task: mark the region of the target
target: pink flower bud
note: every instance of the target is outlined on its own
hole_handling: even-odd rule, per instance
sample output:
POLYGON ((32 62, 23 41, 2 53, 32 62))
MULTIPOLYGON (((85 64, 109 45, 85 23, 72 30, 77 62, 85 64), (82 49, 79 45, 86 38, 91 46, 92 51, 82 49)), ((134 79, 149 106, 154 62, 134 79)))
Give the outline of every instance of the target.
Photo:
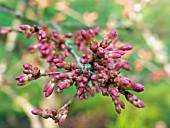
POLYGON ((83 82, 79 83, 80 88, 84 88, 86 86, 82 83, 83 82))
POLYGON ((145 106, 145 104, 140 100, 138 100, 137 103, 137 105, 135 105, 139 108, 144 108, 145 106))
POLYGON ((32 33, 27 33, 26 35, 25 33, 25 38, 28 39, 32 36, 32 33))
POLYGON ((52 62, 57 63, 62 62, 62 60, 57 58, 52 60, 54 61, 52 62))
POLYGON ((63 90, 66 86, 67 85, 63 82, 61 82, 58 84, 58 88, 61 90, 63 90))
POLYGON ((115 30, 113 30, 107 35, 109 39, 113 38, 117 36, 117 31, 115 30))
POLYGON ((88 58, 87 57, 87 54, 83 54, 82 57, 84 59, 88 58))
POLYGON ((45 91, 45 97, 49 97, 52 93, 54 89, 55 85, 55 83, 49 82, 49 86, 48 84, 46 89, 44 89, 45 91))
POLYGON ((46 60, 47 62, 51 62, 53 59, 55 55, 55 53, 51 53, 51 54, 47 56, 46 60))
POLYGON ((132 71, 132 69, 129 64, 124 64, 123 67, 125 70, 132 71))
POLYGON ((117 40, 118 42, 118 37, 115 37, 115 39, 111 41, 111 44, 114 44, 112 45, 116 44, 117 40))
POLYGON ((52 35, 53 33, 54 38, 58 39, 60 37, 59 33, 55 30, 52 30, 52 35))
POLYGON ((88 32, 93 39, 95 37, 95 33, 94 33, 93 29, 89 29, 88 32))
POLYGON ((119 47, 119 50, 121 50, 125 51, 133 49, 133 46, 128 45, 124 45, 124 46, 119 47))
POLYGON ((125 54, 125 52, 121 50, 117 50, 113 52, 116 53, 123 55, 125 54))
POLYGON ((96 52, 98 48, 98 42, 96 41, 94 41, 94 43, 90 45, 90 49, 94 52, 96 52))
POLYGON ((102 88, 101 92, 102 90, 102 95, 105 96, 109 96, 109 93, 106 88, 102 88))
POLYGON ((121 114, 121 111, 120 107, 115 107, 116 112, 119 114, 121 114))
POLYGON ((98 85, 94 88, 96 88, 96 92, 99 93, 100 91, 100 87, 98 85))
POLYGON ((115 59, 121 58, 122 55, 118 53, 110 51, 109 50, 108 55, 109 57, 115 59))
POLYGON ((104 59, 108 59, 109 57, 109 56, 106 52, 104 55, 104 59))
POLYGON ((92 80, 94 80, 98 79, 98 75, 97 74, 93 74, 91 77, 92 80))
MULTIPOLYGON (((117 107, 119 106, 118 98, 116 97, 116 99, 114 101, 112 97, 112 99, 114 103, 114 105, 117 107)), ((113 96, 112 96, 113 97, 113 96)))
POLYGON ((119 103, 122 109, 125 109, 125 105, 123 101, 121 100, 119 100, 119 103))
POLYGON ((55 115, 57 115, 58 111, 59 110, 54 109, 53 111, 52 109, 52 114, 55 115))
POLYGON ((44 87, 43 92, 46 92, 50 86, 50 84, 48 82, 44 87))
POLYGON ((88 99, 88 94, 86 93, 84 93, 84 99, 88 100, 86 99, 88 99))
POLYGON ((120 96, 117 88, 113 88, 112 91, 113 95, 117 97, 119 97, 120 96))
POLYGON ((15 77, 17 78, 14 79, 18 80, 26 76, 26 74, 22 74, 15 77))
POLYGON ((51 48, 49 46, 45 51, 45 55, 46 55, 50 54, 51 50, 51 48))
POLYGON ((23 33, 31 29, 31 26, 27 25, 20 25, 18 29, 18 33, 19 32, 23 33))
POLYGON ((58 63, 55 65, 59 68, 64 68, 65 64, 63 63, 58 63))
POLYGON ((95 91, 96 90, 92 89, 90 91, 91 96, 94 97, 95 93, 95 91))
POLYGON ((93 29, 93 30, 96 36, 99 32, 101 30, 99 29, 101 28, 97 27, 93 29))
POLYGON ((88 43, 90 41, 90 37, 88 33, 84 30, 81 30, 81 34, 84 40, 85 39, 88 43))
POLYGON ((114 68, 117 72, 118 71, 120 70, 121 67, 122 69, 123 63, 120 63, 120 62, 116 64, 114 68))
POLYGON ((88 62, 88 60, 86 59, 81 59, 81 63, 83 64, 87 64, 88 62))
POLYGON ((79 82, 78 83, 82 81, 82 76, 79 76, 75 79, 79 82))
POLYGON ((35 115, 39 115, 43 113, 43 110, 41 109, 35 109, 30 112, 35 115))
POLYGON ((19 80, 19 82, 23 82, 24 83, 28 81, 28 80, 32 78, 32 75, 30 73, 29 76, 25 74, 24 75, 26 76, 21 77, 19 80))
POLYGON ((83 71, 79 69, 75 69, 76 74, 77 73, 81 73, 83 71))
POLYGON ((44 50, 48 48, 49 48, 49 46, 46 42, 45 44, 40 43, 38 47, 40 50, 44 50))
POLYGON ((144 86, 142 84, 138 83, 133 83, 130 85, 134 91, 139 92, 144 91, 144 86))
POLYGON ((80 96, 79 94, 79 99, 82 100, 84 98, 82 94, 80 96))
POLYGON ((98 53, 101 55, 105 54, 104 53, 104 49, 101 47, 98 48, 98 53))
POLYGON ((63 115, 62 115, 58 122, 59 127, 61 127, 64 122, 65 122, 67 115, 65 114, 63 115))
POLYGON ((18 86, 22 86, 26 84, 26 82, 20 82, 20 80, 17 84, 18 86))
POLYGON ((117 99, 117 97, 113 95, 112 96, 112 101, 116 101, 117 99))
POLYGON ((105 36, 102 40, 102 42, 100 44, 102 48, 105 48, 109 46, 110 45, 110 41, 109 43, 106 37, 105 36))
POLYGON ((48 26, 46 24, 42 24, 41 28, 43 29, 41 30, 45 30, 43 31, 48 30, 48 26))
POLYGON ((25 74, 32 74, 32 71, 30 70, 24 69, 23 72, 25 74))
POLYGON ((74 35, 71 33, 67 33, 65 36, 65 37, 70 38, 74 35))
POLYGON ((26 69, 31 69, 32 65, 27 63, 22 66, 26 69))
POLYGON ((78 96, 82 94, 84 89, 83 88, 79 88, 77 91, 77 94, 78 96))
POLYGON ((65 78, 68 77, 68 73, 67 72, 63 72, 59 74, 60 79, 61 78, 65 78))
POLYGON ((88 78, 87 77, 83 77, 83 83, 87 83, 88 82, 88 78))

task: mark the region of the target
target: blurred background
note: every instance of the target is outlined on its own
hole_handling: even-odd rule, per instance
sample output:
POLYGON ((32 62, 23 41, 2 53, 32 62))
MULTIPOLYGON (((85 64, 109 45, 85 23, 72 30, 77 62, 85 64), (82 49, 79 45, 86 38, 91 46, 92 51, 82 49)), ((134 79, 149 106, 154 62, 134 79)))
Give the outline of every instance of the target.
MULTIPOLYGON (((51 27, 56 29, 64 34, 68 32, 74 33, 78 30, 92 28, 99 26, 101 29, 100 35, 98 39, 105 35, 113 29, 118 29, 119 43, 129 44, 134 46, 134 50, 125 56, 134 70, 132 72, 122 71, 123 74, 137 82, 142 83, 145 87, 145 91, 137 95, 145 102, 146 107, 143 109, 136 108, 128 102, 127 102, 123 96, 122 98, 126 105, 126 109, 122 111, 121 115, 118 115, 115 111, 114 105, 110 98, 104 97, 100 94, 96 94, 96 96, 87 100, 81 100, 76 99, 70 109, 68 117, 62 128, 146 128, 170 128, 170 44, 169 42, 170 38, 170 0, 85 0, 4 0, 0 0, 0 27, 11 26, 14 28, 18 28, 19 24, 40 25, 44 23, 51 27)), ((45 61, 37 60, 37 56, 29 54, 27 50, 28 46, 34 43, 34 39, 25 40, 23 34, 13 33, 13 32, 6 35, 0 35, 0 128, 57 128, 58 126, 51 120, 46 120, 33 115, 29 112, 34 108, 44 108, 57 109, 73 95, 75 91, 74 86, 60 94, 54 94, 48 98, 44 98, 44 95, 42 91, 45 84, 50 79, 44 78, 32 82, 23 87, 17 87, 16 85, 15 76, 22 73, 22 65, 25 63, 29 63, 39 65, 42 69, 45 65, 45 61)))

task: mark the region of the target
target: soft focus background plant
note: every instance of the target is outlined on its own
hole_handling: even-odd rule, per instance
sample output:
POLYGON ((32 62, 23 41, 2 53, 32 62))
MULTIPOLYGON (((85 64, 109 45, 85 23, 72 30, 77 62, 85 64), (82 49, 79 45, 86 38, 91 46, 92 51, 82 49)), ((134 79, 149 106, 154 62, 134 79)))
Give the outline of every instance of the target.
MULTIPOLYGON (((11 26, 16 29, 21 24, 39 25, 43 23, 56 28, 64 33, 71 32, 75 32, 78 30, 99 26, 101 29, 100 35, 104 35, 113 29, 117 29, 118 31, 120 43, 127 43, 136 47, 126 56, 128 59, 133 69, 132 73, 123 72, 125 75, 141 83, 145 86, 145 91, 138 95, 145 103, 145 109, 137 109, 126 101, 126 110, 120 115, 116 114, 112 101, 108 98, 102 97, 102 95, 98 94, 93 98, 90 97, 89 100, 75 101, 70 109, 69 115, 66 122, 62 127, 65 128, 127 128, 169 128, 170 126, 170 99, 169 91, 170 93, 170 59, 169 49, 170 47, 169 39, 170 29, 170 1, 168 0, 161 1, 161 0, 106 0, 107 1, 99 0, 23 0, 0 0, 0 26, 11 26)), ((23 63, 29 62, 38 65, 43 68, 45 65, 35 57, 27 54, 26 48, 35 41, 33 39, 25 40, 22 34, 10 33, 7 35, 0 35, 0 109, 0 126, 3 128, 13 128, 17 127, 32 128, 41 128, 46 127, 55 128, 58 126, 50 120, 45 120, 31 114, 32 108, 39 107, 43 108, 44 107, 56 108, 68 100, 74 88, 65 91, 60 95, 54 94, 45 100, 42 90, 44 85, 49 79, 41 79, 30 83, 26 86, 18 88, 16 85, 15 76, 21 73, 23 63)))

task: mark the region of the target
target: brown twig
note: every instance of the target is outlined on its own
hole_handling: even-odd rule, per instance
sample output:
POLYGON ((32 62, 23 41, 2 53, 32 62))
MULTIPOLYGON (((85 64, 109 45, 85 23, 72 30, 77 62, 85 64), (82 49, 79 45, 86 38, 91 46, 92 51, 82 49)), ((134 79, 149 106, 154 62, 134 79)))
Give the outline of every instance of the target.
POLYGON ((41 76, 45 76, 58 74, 61 72, 50 72, 48 73, 44 73, 40 74, 40 78, 41 76))

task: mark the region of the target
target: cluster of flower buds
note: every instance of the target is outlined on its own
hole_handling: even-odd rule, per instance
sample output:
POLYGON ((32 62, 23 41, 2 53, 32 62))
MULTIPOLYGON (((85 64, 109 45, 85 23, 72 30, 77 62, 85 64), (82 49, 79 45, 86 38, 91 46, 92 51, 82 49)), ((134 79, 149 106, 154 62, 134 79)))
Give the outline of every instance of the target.
POLYGON ((74 63, 69 62, 65 62, 64 63, 63 58, 57 58, 52 61, 55 63, 55 64, 57 68, 63 68, 70 71, 74 69, 77 69, 79 67, 74 63))
POLYGON ((83 70, 83 75, 81 75, 77 77, 76 78, 76 83, 77 93, 76 93, 80 100, 84 99, 88 99, 88 93, 90 93, 92 97, 93 96, 95 95, 95 91, 94 88, 93 88, 88 85, 89 79, 90 74, 89 71, 85 70, 84 72, 83 70))
POLYGON ((18 81, 17 85, 20 86, 24 85, 30 81, 34 80, 38 78, 39 78, 40 74, 40 71, 38 67, 33 66, 30 64, 25 64, 23 65, 24 69, 23 72, 24 74, 19 75, 16 77, 16 81, 17 79, 18 81))
POLYGON ((123 76, 119 76, 115 78, 114 81, 118 86, 119 88, 119 90, 132 90, 138 92, 144 91, 144 86, 139 83, 133 83, 132 80, 123 76))
POLYGON ((132 94, 129 92, 125 91, 124 94, 127 100, 134 105, 139 108, 143 108, 145 106, 143 102, 141 100, 140 101, 136 95, 132 94))
POLYGON ((60 56, 60 58, 65 58, 70 55, 65 45, 65 42, 67 38, 71 38, 72 37, 72 33, 68 33, 63 36, 62 36, 55 30, 50 31, 46 25, 42 25, 41 29, 36 26, 30 27, 32 26, 26 25, 20 25, 18 32, 23 33, 25 33, 25 38, 27 38, 27 39, 31 37, 37 37, 37 43, 30 46, 29 47, 28 49, 30 53, 34 53, 35 51, 39 51, 42 58, 46 58, 46 62, 50 63, 51 64, 54 58, 60 56), (60 51, 60 55, 59 53, 60 51))
MULTIPOLYGON (((87 41, 82 38, 81 31, 78 31, 75 36, 74 41, 74 42, 76 45, 78 50, 79 50, 83 51, 87 53, 88 52, 90 52, 89 49, 87 41)), ((86 32, 90 34, 92 29, 93 32, 93 35, 92 33, 91 38, 93 38, 94 39, 97 34, 98 36, 98 34, 100 30, 100 29, 98 26, 97 28, 91 29, 86 32)), ((90 37, 88 36, 85 37, 85 38, 90 41, 90 37)))
POLYGON ((69 111, 69 106, 63 106, 62 108, 58 110, 54 109, 53 110, 45 109, 46 110, 39 109, 35 109, 31 111, 33 113, 31 114, 38 115, 39 115, 46 119, 49 118, 53 119, 55 122, 56 124, 57 122, 59 126, 63 126, 62 125, 65 121, 69 111))
POLYGON ((132 69, 129 64, 127 60, 123 60, 122 57, 126 52, 127 51, 132 49, 133 47, 129 45, 117 46, 115 45, 118 40, 118 38, 117 31, 113 30, 102 39, 101 42, 96 41, 94 37, 95 33, 92 29, 88 30, 89 31, 81 30, 82 39, 83 38, 86 42, 86 44, 88 44, 90 48, 91 52, 86 52, 86 53, 82 55, 81 63, 83 64, 87 64, 91 66, 90 71, 93 72, 93 73, 89 79, 94 87, 96 88, 96 92, 102 91, 103 96, 110 96, 114 102, 116 111, 120 114, 121 112, 121 108, 125 109, 125 106, 123 102, 119 97, 119 93, 122 93, 126 97, 129 102, 140 108, 144 107, 144 103, 136 98, 128 98, 131 97, 124 94, 130 93, 126 91, 128 90, 132 90, 136 92, 140 92, 144 90, 144 86, 138 83, 136 83, 132 82, 132 80, 123 76, 119 76, 121 69, 122 68, 126 70, 131 71, 132 69))
MULTIPOLYGON (((17 76, 15 80, 19 80, 18 85, 23 85, 30 81, 38 78, 41 76, 50 76, 51 80, 44 87, 45 97, 49 97, 54 91, 56 86, 57 94, 74 85, 76 88, 75 96, 79 97, 80 100, 84 99, 88 99, 89 95, 94 96, 96 91, 98 94, 101 90, 103 96, 107 96, 111 97, 116 109, 117 113, 121 114, 121 109, 125 109, 125 105, 120 98, 120 93, 124 95, 128 101, 134 105, 139 108, 143 108, 144 104, 138 97, 127 91, 130 90, 137 92, 141 92, 144 90, 144 86, 139 83, 135 83, 129 78, 119 75, 122 68, 128 71, 132 70, 127 60, 122 59, 122 57, 127 51, 132 49, 133 47, 129 45, 116 46, 118 39, 118 34, 116 30, 111 31, 110 33, 103 37, 101 41, 96 41, 95 37, 99 32, 99 28, 84 30, 79 31, 75 36, 74 41, 78 49, 84 51, 84 54, 80 58, 66 43, 67 38, 71 38, 73 34, 69 33, 65 34, 67 35, 62 36, 55 30, 50 31, 47 26, 43 25, 40 29, 36 26, 31 27, 28 25, 21 25, 18 31, 24 33, 26 33, 26 37, 36 36, 37 40, 37 43, 30 46, 28 50, 32 53, 36 51, 39 51, 41 57, 45 59, 50 64, 49 69, 46 70, 44 74, 40 74, 40 70, 36 67, 29 64, 24 64, 24 74, 17 76), (77 63, 69 62, 64 61, 71 53, 75 59, 77 63)), ((31 112, 36 115, 40 115, 45 118, 51 118, 61 126, 64 122, 68 112, 67 106, 58 110, 46 110, 36 109, 31 112)))
POLYGON ((77 92, 76 94, 80 97, 78 98, 82 100, 83 99, 88 99, 88 93, 90 93, 93 97, 94 95, 94 89, 91 88, 88 84, 90 74, 88 70, 84 70, 84 72, 81 68, 80 70, 77 65, 73 63, 67 62, 62 61, 64 60, 59 59, 55 59, 52 61, 56 64, 57 68, 64 68, 64 69, 69 71, 67 72, 63 72, 56 75, 54 75, 54 77, 52 79, 53 82, 56 82, 61 81, 58 83, 58 87, 57 91, 58 93, 63 91, 64 89, 68 88, 73 85, 74 81, 76 84, 77 92))

